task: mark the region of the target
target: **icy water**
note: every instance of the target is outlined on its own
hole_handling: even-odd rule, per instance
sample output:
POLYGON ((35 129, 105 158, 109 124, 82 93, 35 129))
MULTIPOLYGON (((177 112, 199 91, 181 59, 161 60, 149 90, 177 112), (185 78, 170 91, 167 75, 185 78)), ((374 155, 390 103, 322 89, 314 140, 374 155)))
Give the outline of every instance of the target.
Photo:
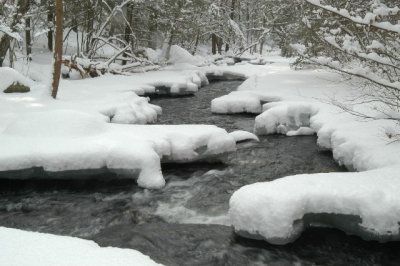
MULTIPOLYGON (((64 181, 14 181, 0 180, 0 226, 81 237, 94 240, 101 245, 136 249, 150 256, 155 260, 166 265, 372 265, 400 265, 400 243, 383 244, 363 241, 356 237, 348 236, 338 230, 317 228, 309 229, 295 243, 284 246, 273 246, 261 241, 254 241, 238 237, 233 233, 226 215, 230 195, 241 186, 260 181, 268 181, 288 175, 303 173, 345 171, 333 161, 331 153, 319 151, 314 136, 291 137, 279 136, 261 137, 260 142, 241 143, 237 152, 228 157, 225 164, 210 164, 162 165, 167 184, 163 190, 149 190, 138 188, 133 181, 125 180, 113 180, 101 175, 98 180, 64 181)), ((154 98, 151 102, 162 107, 164 112, 159 123, 164 124, 214 124, 231 131, 239 129, 252 131, 254 117, 249 115, 211 115, 210 104, 212 99, 235 89, 241 81, 222 81, 203 88, 195 96, 176 98, 154 98)))

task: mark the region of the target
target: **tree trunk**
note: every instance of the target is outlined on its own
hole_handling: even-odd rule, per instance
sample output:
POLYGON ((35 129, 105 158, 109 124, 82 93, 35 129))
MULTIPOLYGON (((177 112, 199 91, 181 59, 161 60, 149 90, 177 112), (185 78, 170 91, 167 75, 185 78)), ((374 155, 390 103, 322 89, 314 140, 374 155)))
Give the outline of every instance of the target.
MULTIPOLYGON (((27 60, 30 61, 31 57, 31 51, 32 53, 31 47, 32 43, 31 42, 31 19, 29 16, 26 18, 25 25, 25 30, 26 48, 27 60)), ((28 0, 28 10, 30 7, 30 0, 28 0)))
POLYGON ((61 71, 62 52, 63 32, 63 0, 55 0, 55 12, 56 16, 55 35, 55 45, 53 55, 54 61, 53 78, 52 87, 52 91, 51 95, 55 100, 57 95, 60 77, 61 71))
POLYGON ((217 37, 214 33, 211 35, 212 47, 212 54, 216 54, 217 52, 217 37))
POLYGON ((9 35, 3 35, 0 41, 0 67, 2 67, 4 61, 8 50, 10 46, 10 39, 9 35))
POLYGON ((47 45, 49 50, 52 51, 53 51, 53 38, 54 32, 53 28, 54 18, 54 12, 52 0, 51 2, 50 0, 47 9, 47 21, 49 25, 49 28, 47 34, 47 41, 48 39, 47 45))
MULTIPOLYGON (((133 43, 131 41, 132 28, 133 11, 133 7, 132 3, 131 3, 127 5, 127 13, 126 20, 127 20, 125 28, 124 40, 126 41, 127 45, 133 45, 133 43)), ((123 60, 122 63, 122 65, 126 65, 127 61, 128 60, 123 60)), ((127 56, 126 52, 125 54, 124 52, 123 57, 126 58, 127 56)))

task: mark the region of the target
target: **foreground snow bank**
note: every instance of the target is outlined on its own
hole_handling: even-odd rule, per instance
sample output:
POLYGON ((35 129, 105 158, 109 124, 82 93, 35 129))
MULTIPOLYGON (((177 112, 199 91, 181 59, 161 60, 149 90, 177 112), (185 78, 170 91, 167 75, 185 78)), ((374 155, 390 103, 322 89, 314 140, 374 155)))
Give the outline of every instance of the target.
POLYGON ((147 188, 161 188, 165 184, 160 165, 161 160, 171 162, 182 162, 213 158, 235 150, 236 146, 235 138, 222 129, 215 126, 197 125, 124 125, 108 123, 104 116, 87 114, 83 112, 66 110, 57 110, 50 112, 36 112, 19 116, 0 133, 0 177, 7 178, 58 177, 63 178, 72 176, 71 171, 107 169, 125 178, 138 178, 138 185, 147 188), (13 170, 27 170, 22 175, 18 172, 13 174, 9 172, 13 170))
POLYGON ((21 266, 25 265, 34 266, 50 266, 59 265, 57 266, 68 265, 103 266, 129 265, 152 266, 160 265, 138 251, 129 249, 124 249, 109 247, 101 248, 95 242, 72 237, 60 236, 49 234, 30 232, 15 229, 0 227, 0 265, 7 266, 21 266))
POLYGON ((336 227, 350 234, 356 234, 367 240, 389 241, 400 240, 400 195, 398 191, 400 184, 400 179, 398 175, 400 167, 395 167, 356 173, 334 173, 291 176, 266 183, 257 183, 243 187, 234 193, 230 200, 230 218, 237 232, 247 237, 262 238, 273 244, 285 244, 293 241, 298 238, 303 230, 307 227, 313 225, 336 227))

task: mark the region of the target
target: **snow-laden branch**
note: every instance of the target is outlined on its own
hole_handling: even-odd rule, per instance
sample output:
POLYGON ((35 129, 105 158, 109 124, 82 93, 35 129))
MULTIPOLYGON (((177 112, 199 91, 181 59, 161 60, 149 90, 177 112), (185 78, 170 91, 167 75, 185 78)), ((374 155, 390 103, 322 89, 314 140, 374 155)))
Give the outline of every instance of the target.
POLYGON ((400 70, 400 66, 394 65, 390 60, 390 59, 383 57, 378 54, 374 52, 370 53, 366 53, 353 50, 346 49, 339 45, 336 41, 334 36, 325 36, 325 37, 321 39, 334 48, 348 55, 355 56, 353 57, 357 57, 360 59, 368 60, 373 62, 391 67, 395 68, 400 70))
MULTIPOLYGON (((400 34, 400 24, 392 24, 389 22, 376 22, 377 17, 383 14, 376 14, 368 12, 363 18, 358 16, 357 17, 350 15, 347 9, 342 9, 338 10, 338 9, 329 5, 324 5, 320 3, 320 0, 306 0, 308 3, 320 8, 338 15, 347 19, 357 24, 369 26, 386 31, 392 32, 400 34)), ((400 13, 400 8, 395 7, 393 8, 387 8, 387 12, 384 14, 395 14, 400 13)))
POLYGON ((396 81, 397 82, 391 82, 378 76, 367 69, 362 67, 354 68, 347 68, 342 64, 338 61, 333 60, 332 58, 328 57, 321 56, 316 58, 310 57, 305 54, 306 48, 304 45, 295 44, 290 46, 299 54, 306 57, 310 61, 317 64, 328 67, 334 70, 347 74, 359 77, 367 80, 375 84, 400 92, 400 82, 396 81))

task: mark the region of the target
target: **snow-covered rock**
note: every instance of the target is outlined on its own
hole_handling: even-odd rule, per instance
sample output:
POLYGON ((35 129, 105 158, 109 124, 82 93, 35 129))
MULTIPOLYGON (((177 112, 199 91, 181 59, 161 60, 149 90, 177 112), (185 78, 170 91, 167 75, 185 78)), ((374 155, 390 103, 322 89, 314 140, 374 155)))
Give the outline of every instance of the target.
POLYGON ((181 47, 177 45, 172 45, 170 48, 169 60, 168 61, 169 63, 178 64, 183 63, 187 63, 193 65, 197 65, 202 64, 202 60, 200 57, 194 56, 188 52, 188 51, 181 47))
POLYGON ((273 244, 285 244, 293 241, 299 237, 303 230, 309 226, 325 226, 338 228, 350 234, 355 234, 367 240, 389 241, 400 240, 400 195, 397 190, 400 185, 400 179, 398 175, 400 167, 393 167, 356 173, 333 173, 290 176, 269 182, 252 184, 241 188, 233 194, 230 200, 230 208, 229 213, 231 221, 236 231, 244 236, 259 239, 264 239, 273 244))
POLYGON ((41 233, 31 232, 15 229, 0 227, 0 266, 52 266, 56 265, 61 266, 75 266, 79 265, 92 266, 115 266, 119 265, 123 266, 128 265, 152 266, 161 265, 156 263, 147 256, 135 250, 110 247, 101 247, 92 241, 71 237, 41 233))
POLYGON ((310 117, 314 115, 317 112, 318 108, 311 103, 303 102, 271 102, 273 103, 268 103, 263 106, 264 112, 255 118, 255 131, 257 135, 275 134, 277 133, 282 134, 286 134, 291 136, 296 135, 300 135, 301 133, 305 133, 305 135, 314 134, 314 130, 310 129, 310 117))
POLYGON ((6 90, 10 85, 18 83, 25 86, 30 87, 34 85, 34 82, 28 78, 24 76, 15 70, 11 68, 7 67, 0 67, 0 92, 2 92, 6 90))

